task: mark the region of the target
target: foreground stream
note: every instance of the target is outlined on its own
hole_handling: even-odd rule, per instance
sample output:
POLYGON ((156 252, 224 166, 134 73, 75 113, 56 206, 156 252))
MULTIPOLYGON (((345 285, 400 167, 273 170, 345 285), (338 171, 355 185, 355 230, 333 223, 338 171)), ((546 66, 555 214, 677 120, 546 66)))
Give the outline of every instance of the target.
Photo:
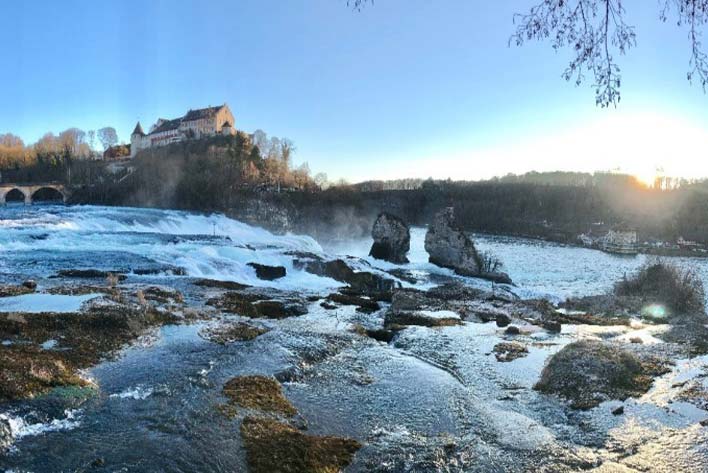
MULTIPOLYGON (((344 285, 339 281, 307 272, 296 264, 298 254, 353 256, 350 266, 379 274, 403 268, 409 277, 398 281, 405 287, 427 289, 452 281, 491 291, 489 282, 460 277, 428 263, 423 247, 424 229, 412 229, 411 263, 401 267, 367 258, 369 239, 323 245, 306 236, 278 236, 218 215, 129 208, 12 206, 0 209, 0 284, 18 284, 30 278, 39 282, 36 293, 0 299, 0 316, 21 312, 77 312, 105 297, 104 293, 59 294, 52 289, 79 284, 75 279, 54 276, 65 270, 93 270, 125 273, 118 290, 157 286, 181 292, 180 312, 199 312, 186 323, 169 323, 148 330, 116 355, 81 373, 96 388, 80 394, 59 390, 30 399, 0 403, 0 414, 12 426, 13 444, 0 458, 0 472, 107 472, 225 472, 248 471, 239 420, 222 414, 224 384, 237 375, 277 375, 307 434, 355 438, 362 446, 346 471, 433 471, 486 472, 495 471, 708 472, 708 405, 679 400, 680 389, 689 381, 708 389, 708 356, 685 357, 655 336, 663 327, 636 322, 629 326, 564 325, 558 334, 521 322, 522 334, 514 339, 526 345, 529 354, 510 362, 498 362, 491 350, 509 337, 495 322, 469 321, 450 327, 408 326, 387 344, 351 331, 354 325, 380 325, 387 307, 365 314, 346 303, 327 310, 321 300, 344 285), (645 348, 672 353, 674 365, 641 397, 605 402, 590 410, 572 410, 561 399, 532 390, 548 358, 570 342, 587 338, 619 341, 640 338, 645 348), (306 300, 306 314, 279 319, 261 318, 255 324, 268 331, 252 340, 221 344, 204 337, 204 331, 228 321, 245 319, 215 309, 206 302, 224 293, 223 288, 194 285, 195 280, 205 279, 240 283, 306 300), (275 281, 260 280, 248 263, 285 266, 288 275, 275 281), (295 366, 303 372, 297 376, 282 376, 295 366)), ((498 254, 517 287, 504 289, 524 299, 545 298, 557 303, 568 297, 600 293, 647 261, 645 257, 617 257, 595 251, 524 239, 477 236, 477 247, 498 254)), ((708 286, 708 259, 676 259, 680 265, 693 265, 708 286)), ((61 350, 61 340, 45 340, 41 350, 61 350)))

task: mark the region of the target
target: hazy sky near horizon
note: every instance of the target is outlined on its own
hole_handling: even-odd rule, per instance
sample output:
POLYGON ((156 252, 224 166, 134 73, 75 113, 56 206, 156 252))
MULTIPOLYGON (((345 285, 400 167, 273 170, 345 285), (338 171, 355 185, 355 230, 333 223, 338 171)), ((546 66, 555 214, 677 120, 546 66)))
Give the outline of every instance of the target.
POLYGON ((590 83, 577 87, 559 77, 570 59, 569 51, 554 52, 548 43, 507 47, 515 13, 527 10, 536 0, 489 2, 478 0, 379 0, 359 13, 347 8, 345 0, 107 0, 39 1, 3 3, 4 28, 0 31, 3 71, 0 75, 0 132, 12 132, 33 143, 46 131, 58 132, 73 126, 88 130, 112 125, 126 142, 138 118, 146 128, 159 117, 175 118, 190 109, 228 102, 235 116, 237 128, 291 138, 297 146, 296 162, 307 161, 313 172, 326 172, 331 179, 343 177, 351 181, 413 177, 475 179, 534 170, 621 170, 648 178, 660 165, 668 175, 708 177, 708 95, 686 81, 689 56, 688 32, 658 21, 659 5, 645 0, 627 0, 628 20, 637 27, 638 46, 619 61, 623 71, 622 102, 618 108, 596 108, 590 83))

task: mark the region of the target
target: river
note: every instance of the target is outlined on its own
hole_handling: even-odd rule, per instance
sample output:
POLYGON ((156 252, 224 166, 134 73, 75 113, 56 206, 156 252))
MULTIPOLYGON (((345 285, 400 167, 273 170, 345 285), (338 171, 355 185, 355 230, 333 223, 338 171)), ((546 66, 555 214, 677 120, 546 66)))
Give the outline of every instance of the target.
MULTIPOLYGON (((285 384, 285 393, 308 423, 310 433, 355 437, 366 444, 348 471, 433 471, 528 471, 541 458, 558 458, 558 471, 567 471, 612 457, 602 445, 611 441, 668 449, 705 440, 706 433, 690 430, 704 414, 693 408, 667 410, 660 400, 672 378, 626 408, 633 416, 618 419, 604 411, 573 420, 559 402, 530 390, 548 356, 576 338, 581 329, 566 331, 554 339, 537 332, 529 357, 502 366, 487 355, 501 336, 494 324, 472 324, 436 331, 422 327, 407 329, 396 344, 365 343, 348 338, 347 321, 359 316, 344 307, 335 318, 314 304, 305 316, 266 322, 273 330, 252 342, 224 346, 210 343, 198 335, 208 322, 164 326, 86 373, 99 387, 98 393, 80 404, 68 407, 52 398, 0 405, 0 413, 11 420, 17 442, 6 455, 0 454, 0 469, 15 472, 76 471, 111 471, 226 472, 247 471, 238 426, 214 409, 222 401, 221 386, 232 376, 250 373, 272 374, 289 366, 294 351, 319 348, 330 338, 341 345, 314 380, 285 384), (409 456, 424 457, 432 469, 404 470, 409 456), (454 360, 454 371, 441 369, 436 360, 446 356, 454 360), (438 458, 447 444, 453 445, 448 458, 438 458), (596 429, 598 438, 586 435, 585 429, 596 429), (673 436, 660 439, 664 430, 671 430, 673 436), (359 382, 363 373, 374 382, 359 382)), ((199 295, 189 281, 203 277, 323 296, 342 284, 298 269, 293 264, 293 251, 356 256, 381 271, 395 266, 367 258, 370 242, 366 239, 321 244, 308 236, 281 236, 223 217, 177 211, 86 206, 9 206, 0 209, 0 283, 17 283, 30 278, 40 282, 40 291, 62 282, 50 277, 65 269, 98 269, 128 274, 125 284, 158 284, 178 288, 189 302, 199 305, 199 295), (288 276, 275 282, 259 280, 248 262, 285 266, 288 276)), ((477 246, 498 256, 518 287, 511 289, 523 297, 547 297, 553 300, 607 291, 617 279, 641 266, 648 258, 614 256, 597 251, 527 239, 474 235, 477 246)), ((419 288, 434 286, 436 276, 456 278, 450 271, 429 264, 423 248, 424 228, 413 228, 409 270, 420 277, 419 288)), ((50 295, 0 302, 0 312, 57 309, 73 311, 87 299, 62 300, 50 295)), ((691 265, 708 284, 708 259, 676 259, 680 265, 691 265)), ((669 376, 679 377, 706 364, 704 360, 683 362, 669 376)), ((653 461, 679 469, 696 456, 671 462, 657 453, 653 461)), ((459 277, 468 284, 489 287, 487 282, 459 277)))

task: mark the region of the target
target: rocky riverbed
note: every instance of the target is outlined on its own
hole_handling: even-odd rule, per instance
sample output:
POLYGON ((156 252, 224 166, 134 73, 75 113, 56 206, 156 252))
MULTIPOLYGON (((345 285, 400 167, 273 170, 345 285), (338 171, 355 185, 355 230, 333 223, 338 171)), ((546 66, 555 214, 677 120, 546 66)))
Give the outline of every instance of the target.
POLYGON ((22 222, 5 238, 0 310, 0 469, 15 471, 347 471, 351 472, 460 471, 705 471, 708 466, 708 340, 705 314, 673 314, 664 318, 648 317, 634 301, 618 300, 608 306, 606 294, 560 304, 511 285, 493 284, 415 261, 400 265, 325 251, 311 240, 273 236, 235 223, 219 237, 177 227, 186 220, 202 218, 188 214, 159 215, 100 208, 101 222, 94 214, 90 229, 59 230, 43 239, 32 238, 59 222, 47 216, 42 224, 22 222), (86 250, 96 231, 112 243, 86 250), (28 259, 46 250, 42 263, 29 264, 28 259))

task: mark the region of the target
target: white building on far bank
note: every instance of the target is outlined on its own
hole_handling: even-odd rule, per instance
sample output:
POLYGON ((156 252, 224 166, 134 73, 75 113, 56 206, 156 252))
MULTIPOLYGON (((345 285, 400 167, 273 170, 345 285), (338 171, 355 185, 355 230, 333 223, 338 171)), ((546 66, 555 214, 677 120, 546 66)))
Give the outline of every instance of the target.
POLYGON ((154 147, 162 146, 189 139, 196 139, 206 136, 211 136, 219 134, 228 135, 235 135, 235 119, 227 104, 220 106, 188 111, 183 117, 169 120, 160 118, 150 129, 146 135, 139 121, 131 135, 131 147, 130 156, 133 157, 141 150, 154 147))

